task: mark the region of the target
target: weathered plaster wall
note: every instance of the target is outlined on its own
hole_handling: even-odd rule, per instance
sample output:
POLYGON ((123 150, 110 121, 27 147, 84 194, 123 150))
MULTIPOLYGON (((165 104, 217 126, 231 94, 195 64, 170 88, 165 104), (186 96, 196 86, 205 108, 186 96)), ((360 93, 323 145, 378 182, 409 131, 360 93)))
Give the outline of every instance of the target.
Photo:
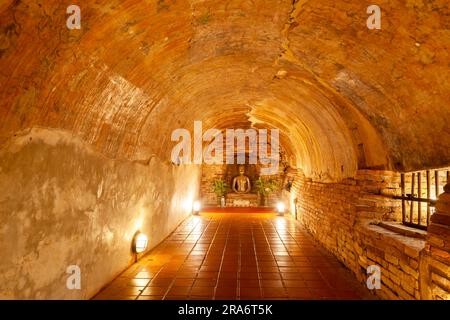
POLYGON ((89 298, 134 260, 131 250, 132 237, 138 229, 149 235, 150 249, 166 237, 189 212, 187 201, 194 198, 198 189, 199 171, 196 167, 183 166, 177 167, 153 157, 147 164, 113 160, 104 157, 67 132, 35 128, 18 134, 0 149, 0 251, 2 255, 0 262, 0 298, 33 299, 50 299, 89 298), (66 290, 66 268, 70 265, 78 265, 81 269, 81 290, 66 290))

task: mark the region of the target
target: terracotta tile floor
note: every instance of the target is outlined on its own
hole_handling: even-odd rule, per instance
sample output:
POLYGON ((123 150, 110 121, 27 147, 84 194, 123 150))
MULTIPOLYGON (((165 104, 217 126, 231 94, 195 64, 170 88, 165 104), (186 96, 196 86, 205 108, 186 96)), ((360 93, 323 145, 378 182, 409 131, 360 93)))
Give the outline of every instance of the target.
POLYGON ((330 254, 317 244, 298 222, 291 219, 266 213, 203 213, 199 216, 193 216, 184 221, 168 238, 137 263, 133 265, 99 293, 94 299, 133 299, 156 300, 215 299, 219 300, 238 299, 373 299, 372 295, 330 254))

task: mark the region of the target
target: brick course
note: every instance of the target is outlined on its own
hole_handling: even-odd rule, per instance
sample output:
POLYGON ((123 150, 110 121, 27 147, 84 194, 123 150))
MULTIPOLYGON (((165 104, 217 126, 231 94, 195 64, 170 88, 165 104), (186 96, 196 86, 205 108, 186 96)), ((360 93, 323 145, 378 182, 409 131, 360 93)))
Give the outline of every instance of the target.
POLYGON ((450 253, 449 249, 450 227, 441 223, 447 220, 441 217, 450 217, 450 194, 441 194, 438 210, 434 216, 428 234, 417 232, 417 237, 409 236, 415 232, 408 231, 407 235, 384 228, 379 222, 401 222, 401 202, 389 198, 383 195, 400 194, 400 175, 394 172, 374 170, 360 170, 354 179, 347 179, 339 183, 324 183, 312 181, 299 173, 294 181, 293 192, 297 200, 297 210, 298 218, 319 242, 335 255, 339 260, 355 273, 356 277, 363 283, 367 280, 366 268, 370 265, 378 265, 381 269, 381 289, 372 291, 380 297, 387 299, 449 299, 450 253), (427 292, 429 286, 431 293, 427 292))

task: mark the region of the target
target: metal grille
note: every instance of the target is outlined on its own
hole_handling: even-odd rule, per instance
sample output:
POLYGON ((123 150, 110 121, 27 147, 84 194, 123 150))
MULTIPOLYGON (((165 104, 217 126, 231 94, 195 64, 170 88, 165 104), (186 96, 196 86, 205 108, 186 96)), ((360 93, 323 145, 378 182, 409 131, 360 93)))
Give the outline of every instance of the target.
POLYGON ((446 170, 429 170, 420 172, 404 173, 401 174, 401 196, 395 196, 394 198, 402 200, 402 220, 403 224, 412 227, 426 230, 429 224, 430 216, 434 213, 436 200, 439 194, 443 192, 443 187, 445 184, 450 182, 450 171, 446 170))

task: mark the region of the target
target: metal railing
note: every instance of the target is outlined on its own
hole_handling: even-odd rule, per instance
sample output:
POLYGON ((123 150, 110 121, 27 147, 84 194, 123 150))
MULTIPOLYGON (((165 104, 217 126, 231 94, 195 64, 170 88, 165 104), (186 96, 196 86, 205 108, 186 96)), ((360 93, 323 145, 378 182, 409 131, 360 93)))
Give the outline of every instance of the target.
POLYGON ((404 225, 424 230, 428 227, 431 215, 434 213, 437 196, 442 192, 443 186, 441 183, 445 178, 448 184, 450 181, 450 171, 446 170, 427 170, 427 171, 407 173, 401 173, 401 196, 394 196, 393 199, 398 199, 402 201, 402 222, 404 225))

